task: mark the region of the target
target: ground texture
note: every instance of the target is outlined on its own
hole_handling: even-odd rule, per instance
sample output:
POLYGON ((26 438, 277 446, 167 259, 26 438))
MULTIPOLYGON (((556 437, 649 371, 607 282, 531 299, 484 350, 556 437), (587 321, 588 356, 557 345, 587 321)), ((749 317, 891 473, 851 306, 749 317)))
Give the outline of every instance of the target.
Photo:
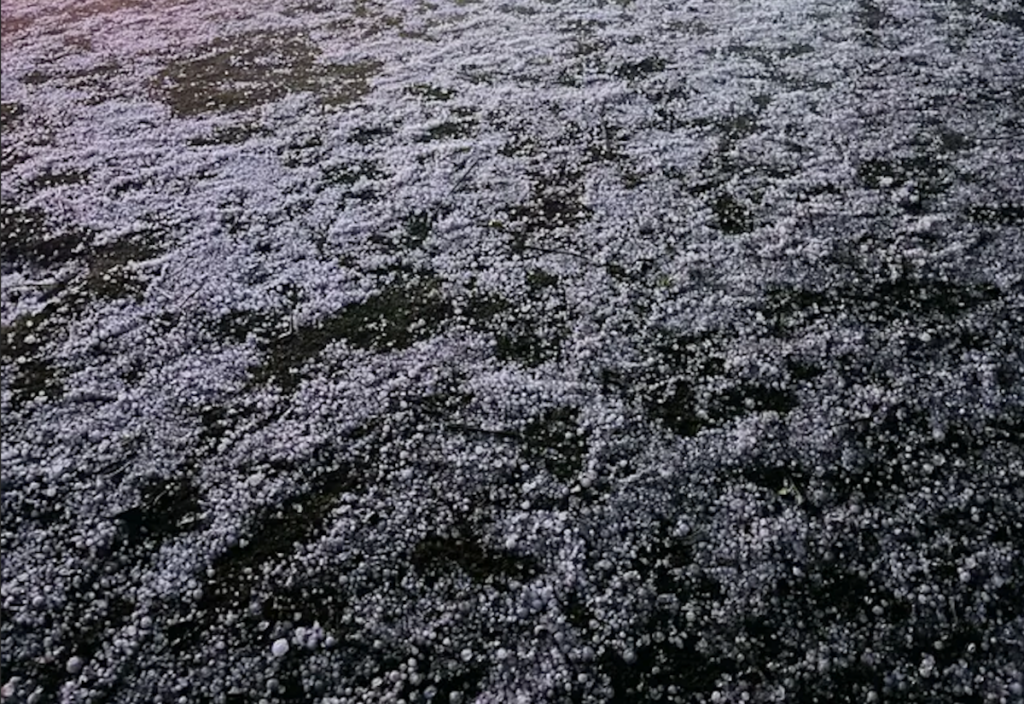
POLYGON ((1024 637, 1024 13, 1010 0, 740 0, 278 1, 4 0, 2 15, 2 604, 0 694, 5 702, 945 702, 1021 702, 1024 637))

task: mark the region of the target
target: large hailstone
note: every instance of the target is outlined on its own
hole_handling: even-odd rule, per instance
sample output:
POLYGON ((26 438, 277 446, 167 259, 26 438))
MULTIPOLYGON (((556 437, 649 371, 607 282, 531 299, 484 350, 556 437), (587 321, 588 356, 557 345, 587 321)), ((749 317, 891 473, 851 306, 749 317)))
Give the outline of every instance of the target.
POLYGON ((289 641, 285 638, 280 638, 275 641, 272 646, 272 653, 277 659, 282 657, 289 651, 289 641))
POLYGON ((80 674, 84 666, 84 660, 78 656, 73 656, 67 661, 65 669, 67 673, 74 676, 80 674))

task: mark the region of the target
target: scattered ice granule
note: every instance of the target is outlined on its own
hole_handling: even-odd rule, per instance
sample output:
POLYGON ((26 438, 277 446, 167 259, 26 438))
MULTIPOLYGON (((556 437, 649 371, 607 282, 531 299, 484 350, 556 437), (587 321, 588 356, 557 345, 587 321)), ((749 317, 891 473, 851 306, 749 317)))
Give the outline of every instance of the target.
POLYGON ((919 667, 919 673, 922 677, 927 678, 931 677, 934 673, 935 667, 935 660, 933 656, 929 655, 925 655, 919 667))
POLYGON ((289 650, 289 641, 285 638, 280 638, 273 643, 271 651, 274 657, 280 658, 287 654, 289 650))

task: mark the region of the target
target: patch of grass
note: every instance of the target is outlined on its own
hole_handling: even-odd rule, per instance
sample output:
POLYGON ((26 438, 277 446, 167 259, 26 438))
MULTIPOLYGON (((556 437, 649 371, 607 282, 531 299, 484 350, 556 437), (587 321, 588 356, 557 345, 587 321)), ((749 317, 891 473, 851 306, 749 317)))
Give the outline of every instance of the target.
POLYGON ((636 62, 628 62, 622 65, 615 71, 615 75, 620 78, 628 80, 636 80, 663 71, 666 67, 666 62, 659 57, 648 57, 636 62))
POLYGON ((464 106, 451 109, 452 119, 429 128, 425 134, 417 137, 417 141, 426 142, 450 139, 458 139, 472 136, 478 122, 471 117, 476 113, 474 109, 464 106))
POLYGON ((90 269, 85 281, 85 289, 97 298, 111 300, 129 297, 140 297, 144 289, 144 284, 130 266, 132 262, 144 261, 157 255, 160 251, 156 240, 157 230, 146 235, 123 239, 102 245, 91 249, 87 258, 90 269))
POLYGON ((539 573, 539 566, 529 557, 514 554, 507 551, 486 548, 472 533, 461 537, 443 537, 436 534, 430 534, 418 542, 411 555, 411 563, 416 570, 425 576, 429 585, 435 583, 439 576, 454 568, 460 569, 475 582, 505 584, 510 580, 527 581, 539 573))
POLYGON ((971 206, 966 209, 966 215, 972 222, 984 225, 1012 226, 1024 224, 1024 203, 1006 203, 995 205, 981 205, 971 206))
POLYGON ((374 181, 383 177, 383 173, 380 171, 378 163, 371 160, 362 160, 353 162, 344 161, 340 162, 321 162, 320 166, 326 183, 351 187, 363 180, 374 181))
POLYGON ((505 321, 495 332, 495 354, 498 359, 505 362, 513 361, 521 363, 528 367, 535 368, 557 357, 560 351, 560 346, 557 341, 541 335, 534 321, 516 315, 513 319, 505 321))
POLYGON ((528 287, 534 292, 543 294, 543 290, 556 286, 560 280, 558 276, 550 273, 540 268, 534 267, 527 272, 525 280, 528 287))
POLYGON ((627 662, 620 652, 609 648, 600 659, 601 670, 608 680, 615 693, 611 701, 617 704, 639 704, 660 699, 666 695, 669 687, 674 687, 677 692, 694 694, 710 692, 719 678, 736 673, 738 669, 737 663, 727 659, 717 660, 701 653, 698 649, 699 634, 688 633, 682 624, 677 624, 669 622, 653 626, 668 636, 660 642, 654 641, 636 648, 631 661, 627 662))
POLYGON ((876 157, 863 160, 857 167, 856 173, 858 182, 864 187, 870 189, 898 189, 904 187, 909 187, 914 198, 904 198, 898 204, 909 214, 917 214, 925 211, 930 203, 947 191, 953 182, 953 176, 948 165, 941 156, 934 155, 935 146, 923 147, 928 150, 901 157, 876 157))
POLYGON ((927 179, 937 172, 937 165, 933 159, 925 154, 911 157, 897 158, 888 158, 880 157, 865 159, 857 167, 857 176, 862 185, 869 188, 892 187, 899 187, 914 179, 927 179))
POLYGON ((361 145, 366 145, 387 137, 393 134, 393 130, 387 127, 376 125, 378 126, 362 126, 355 128, 349 138, 349 140, 361 145))
POLYGON ((403 238, 402 244, 407 247, 417 247, 423 244, 431 232, 436 221, 437 216, 436 213, 429 211, 416 211, 407 216, 404 223, 405 236, 403 238))
POLYGON ((190 531, 200 526, 200 498, 198 490, 186 475, 172 479, 149 479, 144 481, 138 492, 138 498, 134 505, 117 513, 115 517, 120 523, 126 541, 130 545, 142 542, 151 552, 165 539, 190 531))
POLYGON ((342 106, 354 103, 370 92, 369 79, 381 72, 384 66, 382 62, 371 60, 366 60, 347 64, 333 64, 313 69, 316 74, 322 74, 324 78, 320 94, 322 103, 332 106, 342 106))
POLYGON ((73 169, 59 170, 55 170, 51 168, 47 168, 38 174, 25 184, 26 191, 34 192, 38 192, 44 189, 54 187, 79 185, 86 181, 88 173, 73 169))
POLYGON ((447 101, 456 96, 458 92, 454 89, 435 86, 428 84, 416 84, 405 89, 406 93, 423 99, 427 101, 438 101, 442 102, 447 101))
POLYGON ((272 318, 267 314, 248 311, 231 311, 219 319, 212 330, 218 338, 238 342, 246 340, 251 333, 257 336, 265 336, 273 332, 274 326, 272 318))
POLYGON ((434 334, 441 323, 452 315, 451 304, 442 297, 436 282, 428 280, 392 284, 360 303, 354 303, 316 325, 301 328, 288 335, 268 341, 264 346, 265 361, 252 370, 254 379, 259 383, 273 378, 286 389, 294 388, 299 381, 299 368, 307 361, 316 357, 332 343, 343 340, 353 347, 383 352, 404 349, 434 334))
POLYGON ((22 119, 27 111, 25 105, 16 101, 4 101, 0 103, 0 127, 8 134, 19 126, 22 119))
POLYGON ((749 210, 731 194, 725 191, 720 191, 713 199, 711 209, 715 216, 715 221, 717 229, 725 234, 733 235, 745 233, 752 231, 754 226, 753 218, 749 210))
POLYGON ((326 625, 333 624, 334 600, 325 598, 315 600, 311 598, 318 589, 316 585, 283 585, 266 593, 257 594, 256 589, 265 576, 265 568, 290 554, 299 546, 327 528, 326 518, 343 494, 363 490, 364 473, 362 460, 336 461, 330 453, 319 452, 311 459, 311 463, 302 465, 283 462, 273 463, 270 471, 286 474, 306 483, 305 489, 281 502, 267 507, 253 522, 255 533, 226 551, 214 562, 212 575, 205 581, 197 618, 186 622, 179 628, 177 650, 185 650, 219 614, 228 612, 247 613, 254 597, 259 598, 260 610, 254 616, 274 622, 289 620, 294 612, 305 612, 308 624, 318 618, 326 625))
POLYGON ((141 285, 129 266, 132 262, 145 260, 157 255, 160 228, 155 227, 147 232, 102 245, 93 245, 91 232, 83 228, 69 228, 59 229, 52 224, 43 210, 34 206, 26 208, 15 203, 3 206, 0 218, 0 242, 5 272, 16 267, 49 268, 75 261, 82 261, 89 267, 83 283, 83 291, 98 298, 113 299, 140 293, 141 285))
POLYGON ((230 145, 243 143, 255 137, 265 136, 270 133, 263 127, 255 123, 240 122, 234 124, 218 127, 211 134, 194 137, 188 143, 195 147, 230 145))
MULTIPOLYGON (((293 551, 296 544, 301 543, 324 527, 323 521, 341 494, 359 490, 363 480, 357 468, 349 466, 341 466, 321 473, 312 480, 308 491, 290 498, 279 505, 267 509, 265 514, 255 521, 256 531, 248 540, 244 547, 240 545, 224 554, 216 565, 217 575, 214 579, 227 585, 232 584, 240 571, 247 567, 257 573, 262 564, 293 551)), ((304 470, 295 464, 277 463, 273 467, 273 471, 298 477, 303 476, 304 470)))
POLYGON ((648 413, 658 419, 671 431, 682 437, 693 437, 706 426, 706 421, 698 415, 698 406, 694 390, 688 382, 682 379, 674 379, 658 393, 651 394, 644 400, 648 413))
POLYGON ((471 325, 480 329, 486 329, 493 319, 510 311, 511 305, 509 301, 498 296, 482 293, 471 294, 463 306, 462 315, 471 325))
POLYGON ((6 203, 0 207, 0 250, 5 270, 12 266, 23 265, 46 268, 72 261, 86 252, 92 233, 80 228, 67 228, 59 231, 49 220, 44 210, 37 206, 24 207, 18 204, 6 203))
POLYGON ((15 409, 21 408, 26 402, 40 396, 52 399, 60 396, 63 392, 59 369, 42 353, 45 343, 52 333, 50 321, 53 312, 48 310, 37 315, 18 318, 9 325, 0 327, 0 355, 4 368, 4 382, 12 392, 12 402, 15 409))
POLYGON ((950 318, 958 318, 968 311, 990 302, 999 300, 1002 296, 1000 289, 992 284, 959 282, 905 273, 895 279, 875 277, 860 282, 824 290, 794 288, 774 289, 766 295, 763 311, 780 335, 791 335, 807 327, 841 314, 855 314, 869 322, 881 323, 912 318, 917 321, 924 318, 948 324, 950 318))
POLYGON ((576 477, 583 468, 588 446, 586 435, 581 433, 578 421, 578 409, 570 407, 557 407, 543 411, 528 422, 522 433, 524 459, 532 465, 542 469, 563 481, 569 481, 576 477))
POLYGON ((655 334, 653 348, 658 362, 655 368, 637 378, 625 378, 611 371, 604 375, 606 385, 617 392, 630 394, 639 387, 641 401, 649 414, 658 419, 671 431, 683 437, 692 437, 708 424, 708 419, 701 416, 696 392, 699 384, 724 373, 724 358, 718 342, 708 335, 679 335, 670 331, 659 330, 655 334))
POLYGON ((582 196, 582 187, 579 181, 581 175, 568 167, 560 170, 555 175, 538 180, 534 185, 530 197, 522 203, 508 209, 507 213, 513 237, 511 244, 514 253, 521 254, 530 235, 565 227, 571 227, 586 221, 591 216, 591 210, 581 202, 582 196))
POLYGON ((771 411, 785 414, 797 406, 796 396, 790 390, 754 382, 756 383, 740 383, 726 389, 712 397, 709 402, 707 412, 711 419, 723 422, 752 413, 771 411))
POLYGON ((318 50, 297 34, 282 32, 254 32, 215 41, 204 47, 195 56, 173 60, 160 72, 153 86, 154 90, 179 116, 188 117, 211 111, 236 112, 278 100, 290 93, 313 91, 325 105, 343 105, 355 102, 369 91, 368 79, 380 71, 383 65, 373 60, 344 65, 325 65, 318 63, 318 50))
POLYGON ((760 122, 760 111, 741 111, 730 115, 713 118, 698 118, 691 121, 692 126, 699 129, 710 129, 717 133, 723 141, 722 147, 729 148, 741 139, 754 135, 763 128, 760 122))

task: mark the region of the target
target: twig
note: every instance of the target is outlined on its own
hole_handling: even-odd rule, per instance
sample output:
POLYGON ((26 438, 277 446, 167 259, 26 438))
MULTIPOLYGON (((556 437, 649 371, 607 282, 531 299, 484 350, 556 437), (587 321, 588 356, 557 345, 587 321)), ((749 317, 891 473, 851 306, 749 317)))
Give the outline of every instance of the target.
POLYGON ((467 160, 467 164, 462 172, 452 185, 448 193, 449 196, 457 192, 460 187, 467 181, 476 165, 481 161, 483 155, 478 155, 474 157, 472 156, 467 160))
POLYGON ((497 429, 490 429, 459 423, 454 424, 448 424, 447 428, 451 431, 458 432, 471 433, 494 436, 506 439, 519 440, 523 439, 521 435, 512 431, 497 429))
POLYGON ((536 245, 525 244, 521 246, 525 250, 530 250, 550 254, 558 254, 572 257, 596 267, 602 267, 606 266, 597 262, 582 254, 568 250, 559 248, 547 247, 536 245))
POLYGON ((70 395, 68 400, 73 403, 110 403, 118 400, 118 396, 107 393, 92 391, 84 391, 79 393, 70 395))
POLYGON ((177 310, 178 313, 182 312, 186 303, 190 300, 204 287, 206 282, 201 282, 178 303, 177 310))

